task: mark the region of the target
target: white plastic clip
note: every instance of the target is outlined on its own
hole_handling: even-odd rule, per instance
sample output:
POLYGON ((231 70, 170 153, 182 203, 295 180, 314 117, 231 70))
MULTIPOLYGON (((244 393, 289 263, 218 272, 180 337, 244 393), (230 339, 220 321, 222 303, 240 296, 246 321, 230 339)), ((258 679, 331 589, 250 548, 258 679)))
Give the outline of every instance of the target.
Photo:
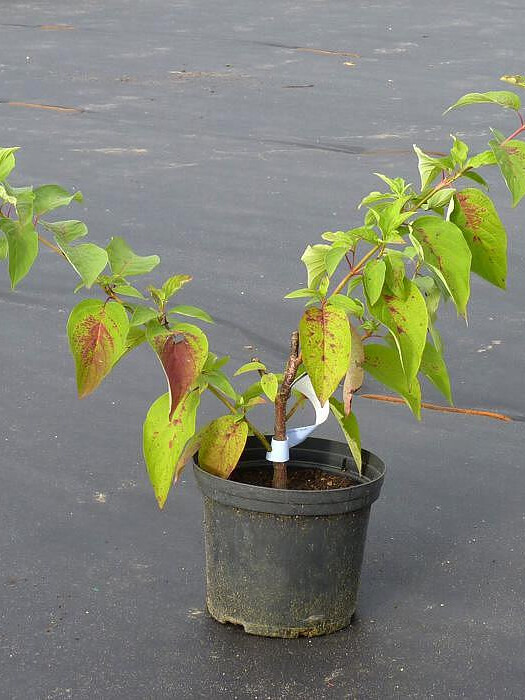
POLYGON ((310 377, 306 374, 304 374, 293 382, 292 388, 305 396, 311 403, 315 411, 315 424, 302 427, 292 428, 287 431, 287 436, 286 440, 280 441, 272 438, 271 445, 271 451, 266 453, 266 460, 274 462, 284 462, 289 461, 289 449, 299 444, 312 434, 316 427, 327 420, 329 413, 329 402, 327 401, 322 406, 316 395, 311 382, 310 377))

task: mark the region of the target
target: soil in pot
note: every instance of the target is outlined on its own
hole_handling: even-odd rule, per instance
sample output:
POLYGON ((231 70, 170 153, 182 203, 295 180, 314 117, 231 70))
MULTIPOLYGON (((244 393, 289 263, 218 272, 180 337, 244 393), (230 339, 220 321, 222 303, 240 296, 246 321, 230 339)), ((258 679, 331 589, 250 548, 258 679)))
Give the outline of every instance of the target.
MULTIPOLYGON (((320 491, 345 488, 357 485, 358 481, 346 475, 335 474, 316 468, 308 468, 295 466, 291 463, 287 468, 288 476, 287 490, 320 491)), ((261 466, 255 466, 235 470, 230 477, 231 481, 257 486, 272 487, 272 467, 261 466)))

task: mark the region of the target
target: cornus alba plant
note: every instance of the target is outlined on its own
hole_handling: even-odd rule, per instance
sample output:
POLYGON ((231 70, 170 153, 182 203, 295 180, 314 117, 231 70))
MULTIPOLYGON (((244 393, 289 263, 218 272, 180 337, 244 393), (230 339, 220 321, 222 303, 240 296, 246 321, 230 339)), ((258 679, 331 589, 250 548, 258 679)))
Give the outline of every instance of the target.
MULTIPOLYGON (((519 123, 507 136, 494 129, 487 150, 472 155, 466 143, 453 135, 449 152, 431 156, 415 145, 421 182, 419 188, 401 179, 378 174, 382 188, 367 195, 358 206, 364 214, 362 224, 349 230, 322 233, 323 242, 308 246, 301 258, 307 269, 307 286, 287 294, 287 298, 304 300, 306 307, 291 338, 290 353, 283 374, 273 373, 258 359, 241 366, 233 375, 253 374, 255 381, 244 391, 236 391, 223 369, 229 358, 213 354, 200 324, 213 322, 205 310, 174 302, 174 298, 192 278, 182 274, 170 277, 161 285, 139 289, 135 280, 153 271, 160 262, 158 255, 138 256, 122 237, 114 237, 105 248, 84 241, 88 227, 79 220, 53 220, 52 212, 82 198, 81 192, 71 193, 56 185, 13 187, 7 181, 15 166, 15 148, 0 149, 0 256, 7 260, 11 284, 14 289, 30 271, 42 245, 71 265, 80 278, 75 292, 96 289, 98 296, 84 299, 73 308, 67 324, 68 341, 75 361, 78 395, 82 398, 94 391, 111 370, 144 341, 150 345, 166 374, 169 390, 151 405, 143 426, 143 449, 148 472, 160 508, 189 457, 197 452, 201 468, 227 479, 235 468, 251 433, 269 450, 268 440, 249 418, 251 409, 269 400, 275 404, 274 438, 285 440, 287 421, 305 399, 299 395, 291 409, 287 406, 296 376, 306 373, 321 404, 328 403, 345 436, 358 469, 362 468, 359 429, 352 402, 367 373, 403 398, 418 419, 421 411, 420 376, 425 376, 452 403, 450 383, 441 340, 436 324, 440 305, 449 300, 466 319, 472 272, 501 289, 506 286, 506 234, 480 170, 499 168, 516 206, 525 194, 525 144, 518 139, 525 131, 519 95, 509 90, 465 94, 449 110, 482 103, 514 113, 519 123), (198 407, 206 391, 222 401, 225 413, 200 429, 196 428, 198 407)), ((273 486, 286 488, 286 463, 274 463, 273 486)), ((525 89, 525 76, 504 76, 502 80, 525 89)))

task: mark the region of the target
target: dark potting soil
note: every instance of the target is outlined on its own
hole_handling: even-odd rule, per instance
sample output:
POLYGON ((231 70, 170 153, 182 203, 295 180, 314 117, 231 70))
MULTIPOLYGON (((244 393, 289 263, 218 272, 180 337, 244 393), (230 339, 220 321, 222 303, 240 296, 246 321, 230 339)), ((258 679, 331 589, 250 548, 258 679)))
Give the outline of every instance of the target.
MULTIPOLYGON (((331 473, 317 468, 307 468, 288 466, 288 489, 293 490, 326 490, 344 488, 351 486, 357 485, 359 482, 349 476, 331 473)), ((234 471, 229 478, 233 481, 246 484, 267 487, 272 487, 272 474, 273 472, 271 467, 248 467, 234 471)))

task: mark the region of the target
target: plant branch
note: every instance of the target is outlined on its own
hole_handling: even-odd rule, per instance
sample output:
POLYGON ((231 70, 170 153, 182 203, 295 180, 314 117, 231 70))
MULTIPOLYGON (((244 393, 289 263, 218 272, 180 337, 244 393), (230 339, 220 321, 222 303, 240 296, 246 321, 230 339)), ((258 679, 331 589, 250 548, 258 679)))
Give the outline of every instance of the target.
MULTIPOLYGON (((473 415, 486 417, 505 422, 512 422, 512 418, 504 414, 490 411, 474 409, 465 409, 453 407, 437 405, 432 403, 422 402, 420 407, 430 410, 447 413, 453 413, 467 415, 473 415)), ((404 399, 385 395, 375 394, 360 394, 359 397, 362 398, 391 403, 400 404, 405 403, 404 399)))
POLYGON ((331 295, 337 295, 344 287, 347 282, 354 276, 360 272, 362 268, 366 263, 383 245, 383 243, 379 243, 373 248, 356 263, 342 280, 337 286, 331 295))
MULTIPOLYGON (((525 131, 525 125, 522 120, 521 126, 517 129, 512 134, 502 141, 500 145, 506 144, 507 143, 517 136, 525 131)), ((521 119, 521 114, 520 117, 521 119)))
POLYGON ((60 256, 65 257, 65 256, 62 250, 57 246, 56 246, 44 237, 42 235, 38 234, 38 240, 44 245, 60 256))
MULTIPOLYGON (((277 395, 275 401, 275 415, 274 438, 279 441, 284 441, 286 438, 286 406, 291 393, 291 386, 296 376, 297 370, 301 362, 301 358, 299 352, 299 335, 297 331, 293 331, 291 335, 290 344, 290 352, 285 369, 283 378, 277 395)), ((286 463, 274 462, 273 483, 273 488, 286 488, 287 484, 287 467, 286 463)))

